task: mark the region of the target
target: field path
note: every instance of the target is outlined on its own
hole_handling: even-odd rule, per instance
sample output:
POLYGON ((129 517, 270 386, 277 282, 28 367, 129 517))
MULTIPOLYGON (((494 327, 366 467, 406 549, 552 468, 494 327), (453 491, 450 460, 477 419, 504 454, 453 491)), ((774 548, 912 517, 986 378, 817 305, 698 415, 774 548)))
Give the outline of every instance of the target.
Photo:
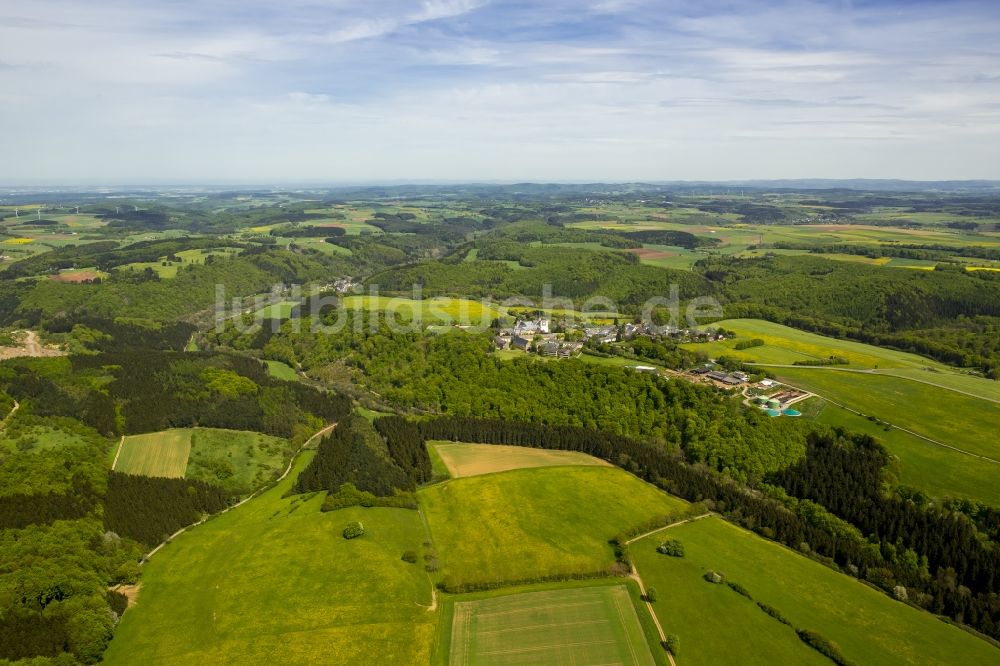
POLYGON ((305 441, 293 455, 283 473, 271 483, 261 488, 237 503, 221 511, 195 523, 181 528, 143 556, 140 564, 143 564, 168 543, 181 534, 205 522, 215 516, 221 515, 237 508, 248 502, 284 479, 291 471, 297 458, 312 441, 333 429, 337 424, 333 423, 318 431, 305 441))
POLYGON ((923 384, 954 392, 966 396, 1000 404, 1000 400, 977 394, 929 381, 909 376, 896 374, 888 370, 833 367, 829 366, 820 366, 754 363, 745 364, 769 368, 807 369, 833 371, 884 376, 888 376, 923 384))
POLYGON ((125 435, 122 435, 111 467, 111 471, 115 470, 125 439, 125 435))
MULTIPOLYGON (((646 589, 641 577, 634 565, 630 562, 631 571, 629 577, 635 581, 638 585, 645 604, 650 615, 656 627, 660 637, 661 642, 665 647, 666 641, 666 635, 660 622, 653 608, 652 604, 646 596, 646 589)), ((665 526, 650 531, 626 541, 627 545, 651 535, 677 526, 703 519, 714 514, 710 512, 675 522, 665 526)), ((665 650, 671 666, 677 666, 676 662, 673 655, 669 650, 665 650)))
MULTIPOLYGON (((430 572, 426 572, 430 584, 432 601, 430 605, 426 607, 427 612, 432 612, 437 609, 438 601, 437 589, 430 572)), ((428 522, 422 506, 418 503, 417 510, 423 525, 427 539, 431 543, 433 549, 433 536, 428 522)))
POLYGON ((651 535, 689 522, 692 522, 714 515, 712 512, 708 512, 689 518, 684 519, 644 533, 626 541, 625 546, 651 535))
MULTIPOLYGON (((661 645, 666 645, 666 635, 654 610, 652 604, 646 596, 646 589, 642 580, 633 564, 629 577, 635 581, 638 585, 645 604, 650 615, 656 627, 660 637, 661 645)), ((672 653, 668 650, 665 651, 671 666, 677 666, 672 653)))
POLYGON ((0 423, 0 430, 5 429, 7 424, 13 417, 20 407, 20 403, 14 399, 12 409, 4 418, 0 423))
MULTIPOLYGON (((965 450, 960 448, 931 438, 906 428, 901 427, 879 418, 879 421, 891 427, 930 443, 937 446, 957 452, 995 464, 1000 464, 1000 460, 965 450)), ((800 388, 786 382, 782 381, 782 384, 791 388, 809 393, 822 399, 835 406, 855 414, 868 419, 869 415, 844 405, 823 395, 800 388)))

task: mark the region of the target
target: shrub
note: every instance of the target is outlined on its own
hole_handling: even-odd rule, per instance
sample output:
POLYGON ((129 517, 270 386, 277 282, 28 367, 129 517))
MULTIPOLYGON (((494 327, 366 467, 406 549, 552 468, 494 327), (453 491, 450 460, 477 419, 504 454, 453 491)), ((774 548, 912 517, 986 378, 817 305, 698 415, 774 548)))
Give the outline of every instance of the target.
POLYGON ((364 528, 361 522, 355 521, 346 526, 343 531, 343 537, 346 539, 353 539, 362 536, 365 532, 364 528))
POLYGON ((654 587, 647 588, 645 597, 647 602, 654 603, 657 601, 657 593, 654 587))
POLYGON ((907 587, 900 585, 898 585, 893 588, 893 596, 898 600, 902 601, 906 601, 908 598, 907 587))
POLYGON ((412 550, 406 550, 402 555, 401 559, 406 562, 411 564, 417 562, 417 553, 412 550))
POLYGON ((850 666, 851 663, 841 654, 837 646, 818 633, 813 631, 801 629, 797 629, 796 632, 800 640, 825 656, 839 666, 850 666))
POLYGON ((704 575, 705 580, 711 583, 718 584, 723 583, 725 579, 725 575, 723 573, 714 571, 709 569, 704 575))
POLYGON ((668 634, 666 638, 665 645, 666 648, 672 655, 677 656, 679 647, 679 637, 675 634, 668 634))
POLYGON ((750 593, 746 588, 739 584, 731 581, 727 581, 726 583, 732 590, 741 595, 747 598, 752 600, 752 597, 750 593))
POLYGON ((685 551, 683 543, 677 539, 669 539, 662 543, 657 547, 657 551, 662 554, 674 557, 684 557, 685 551))
POLYGON ((757 606, 764 612, 785 625, 792 626, 790 621, 785 618, 781 612, 776 608, 767 604, 757 601, 757 606))

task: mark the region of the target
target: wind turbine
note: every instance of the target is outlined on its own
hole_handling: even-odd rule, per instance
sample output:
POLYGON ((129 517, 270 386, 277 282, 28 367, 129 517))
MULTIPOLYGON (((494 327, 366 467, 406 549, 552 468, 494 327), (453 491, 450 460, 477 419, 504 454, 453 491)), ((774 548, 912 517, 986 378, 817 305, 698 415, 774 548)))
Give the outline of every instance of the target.
POLYGON ((19 211, 18 207, 15 207, 15 217, 18 218, 19 216, 19 211))
POLYGON ((76 214, 79 215, 79 206, 74 207, 76 208, 76 214))
POLYGON ((41 214, 42 208, 40 205, 39 207, 36 212, 37 212, 37 219, 40 220, 41 220, 41 214))

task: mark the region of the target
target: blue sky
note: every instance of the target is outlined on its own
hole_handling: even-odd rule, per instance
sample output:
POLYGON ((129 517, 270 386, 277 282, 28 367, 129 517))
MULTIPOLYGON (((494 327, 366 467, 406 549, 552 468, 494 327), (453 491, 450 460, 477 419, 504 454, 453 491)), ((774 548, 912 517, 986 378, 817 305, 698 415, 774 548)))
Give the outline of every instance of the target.
POLYGON ((938 179, 1000 178, 1000 2, 796 2, 589 0, 518 1, 450 0, 349 2, 338 0, 208 0, 203 2, 37 0, 0 4, 0 183, 256 182, 263 183, 449 180, 641 180, 839 177, 938 179))

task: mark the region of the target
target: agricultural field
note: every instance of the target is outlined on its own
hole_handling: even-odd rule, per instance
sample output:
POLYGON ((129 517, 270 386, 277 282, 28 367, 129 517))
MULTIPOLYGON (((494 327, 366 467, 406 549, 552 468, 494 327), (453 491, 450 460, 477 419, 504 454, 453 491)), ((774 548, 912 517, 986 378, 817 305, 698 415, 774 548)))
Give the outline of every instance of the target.
POLYGON ((419 300, 368 295, 370 296, 348 296, 342 299, 341 304, 344 309, 359 311, 375 311, 395 316, 397 320, 408 322, 418 318, 424 323, 433 324, 454 324, 478 326, 489 326, 493 319, 504 316, 504 312, 496 306, 475 300, 442 297, 419 300))
POLYGON ((653 605, 665 632, 676 634, 680 638, 679 662, 691 666, 729 663, 737 653, 742 663, 760 664, 791 663, 830 663, 800 641, 792 629, 763 612, 755 603, 722 584, 711 584, 702 578, 708 569, 725 573, 727 579, 746 588, 753 598, 778 610, 795 628, 815 631, 837 646, 848 661, 859 664, 994 664, 1000 657, 1000 652, 990 644, 923 611, 907 606, 860 582, 783 547, 713 516, 657 533, 631 544, 631 554, 646 585, 659 591, 659 600, 653 605), (686 552, 682 559, 656 553, 656 546, 668 537, 681 540, 686 552))
POLYGON ((439 553, 443 580, 458 583, 510 582, 559 574, 603 571, 615 563, 609 540, 623 530, 643 524, 656 517, 682 513, 688 505, 617 468, 601 466, 524 469, 452 480, 422 489, 418 492, 439 553))
POLYGON ((61 282, 75 283, 106 279, 110 275, 93 267, 87 268, 64 269, 53 275, 49 278, 61 282))
POLYGON ((191 448, 191 429, 175 429, 159 432, 127 436, 122 443, 113 466, 113 470, 128 474, 174 478, 184 477, 191 448))
POLYGON ((582 465, 587 466, 610 464, 602 460, 577 451, 563 451, 514 446, 441 442, 430 442, 427 444, 435 450, 452 478, 459 478, 527 468, 582 465))
POLYGON ((467 664, 483 664, 498 665, 535 663, 558 664, 628 664, 652 666, 655 662, 628 589, 622 584, 529 592, 476 600, 454 601, 449 664, 457 666, 467 664))
POLYGON ((273 488, 245 504, 179 536, 145 565, 136 606, 125 614, 103 659, 108 664, 166 663, 199 665, 209 663, 372 663, 416 664, 429 663, 437 614, 428 610, 432 602, 430 581, 422 566, 401 561, 403 551, 418 550, 426 537, 418 512, 404 509, 355 507, 322 514, 323 493, 282 497, 314 454, 309 450, 299 457, 291 474, 273 488), (352 521, 364 522, 364 536, 346 541, 340 533, 352 521))

